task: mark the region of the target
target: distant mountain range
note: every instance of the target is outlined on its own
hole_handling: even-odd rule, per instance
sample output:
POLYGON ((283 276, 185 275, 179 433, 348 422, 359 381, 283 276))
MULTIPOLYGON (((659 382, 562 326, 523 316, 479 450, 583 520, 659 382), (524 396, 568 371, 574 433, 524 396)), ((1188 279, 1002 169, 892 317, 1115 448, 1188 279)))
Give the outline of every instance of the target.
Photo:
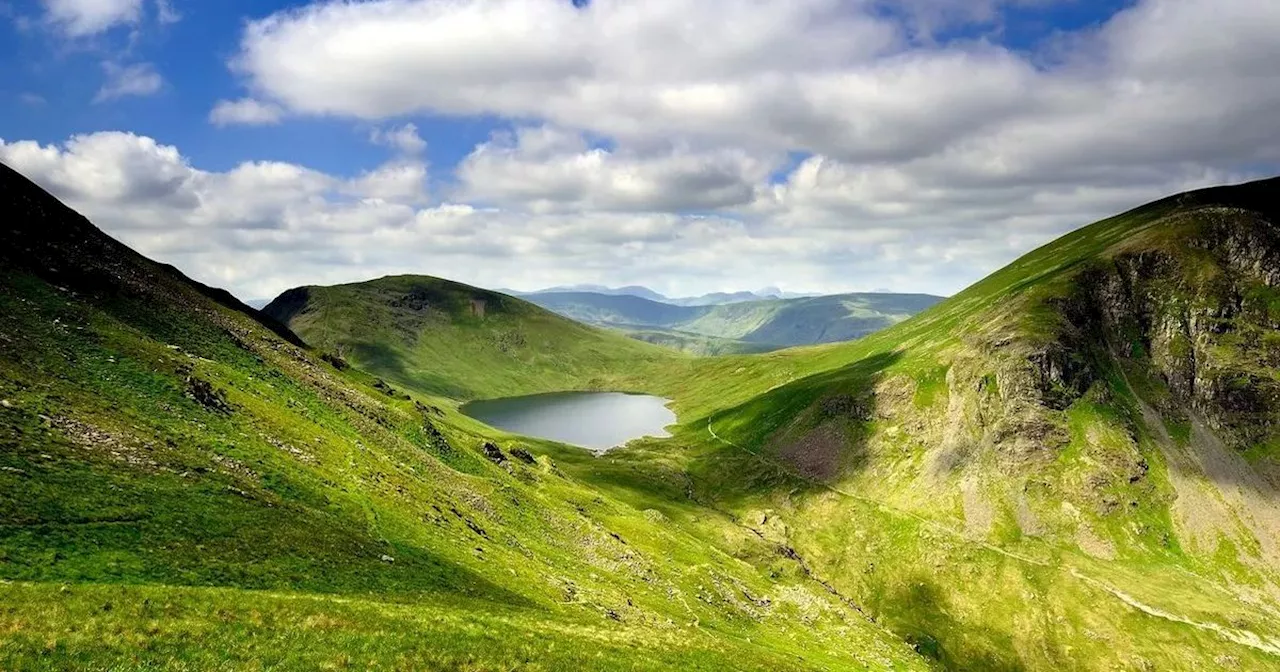
POLYGON ((580 293, 588 293, 612 296, 631 296, 673 305, 686 306, 705 306, 774 299, 786 299, 819 296, 821 294, 785 292, 776 287, 767 287, 754 291, 717 292, 688 297, 669 297, 646 287, 634 285, 615 288, 592 284, 579 284, 553 287, 527 292, 505 289, 496 290, 513 296, 528 297, 547 294, 580 293))
MULTIPOLYGON (((526 300, 580 322, 624 330, 641 339, 702 353, 750 352, 792 346, 852 340, 897 323, 941 301, 943 297, 921 294, 856 293, 809 297, 759 299, 757 293, 743 292, 757 299, 684 305, 650 299, 630 294, 608 294, 585 291, 545 291, 523 295, 526 300)), ((706 295, 728 297, 739 294, 706 295)))

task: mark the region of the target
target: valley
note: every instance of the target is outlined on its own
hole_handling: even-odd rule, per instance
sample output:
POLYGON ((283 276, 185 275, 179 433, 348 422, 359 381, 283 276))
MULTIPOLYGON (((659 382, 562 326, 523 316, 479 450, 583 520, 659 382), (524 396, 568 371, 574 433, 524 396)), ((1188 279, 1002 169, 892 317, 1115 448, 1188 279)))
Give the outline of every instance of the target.
POLYGON ((120 245, 15 172, 0 169, 0 204, 17 224, 0 232, 0 400, 0 669, 136 666, 156 669, 365 667, 427 669, 523 669, 1270 670, 1280 663, 1280 427, 1280 179, 1186 193, 1092 224, 1032 252, 951 298, 871 294, 690 307, 576 292, 513 297, 421 274, 286 291, 259 312, 120 245), (648 394, 671 402, 670 436, 642 437, 603 454, 493 428, 465 412, 468 401, 583 391, 648 394), (768 347, 771 351, 698 356, 564 318, 613 327, 768 347), (820 318, 779 322, 796 311, 820 318))
POLYGON ((853 340, 900 322, 941 301, 942 297, 917 294, 870 293, 784 298, 756 299, 706 304, 680 305, 627 294, 616 295, 588 292, 544 291, 525 295, 525 299, 542 307, 583 323, 618 329, 640 340, 670 345, 697 354, 736 354, 769 351, 797 345, 808 345, 853 340))

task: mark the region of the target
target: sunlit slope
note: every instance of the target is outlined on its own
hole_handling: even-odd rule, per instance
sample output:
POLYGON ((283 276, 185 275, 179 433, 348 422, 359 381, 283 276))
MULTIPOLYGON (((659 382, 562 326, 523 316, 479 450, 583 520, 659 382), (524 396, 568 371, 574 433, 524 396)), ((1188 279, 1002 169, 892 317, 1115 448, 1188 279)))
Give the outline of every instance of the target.
POLYGON ((684 357, 678 353, 604 330, 583 325, 514 297, 428 276, 393 276, 356 284, 291 289, 274 300, 263 311, 288 325, 313 345, 340 355, 359 367, 418 390, 459 400, 569 389, 610 388, 620 374, 684 357))
MULTIPOLYGON (((727 534, 739 528, 691 502, 671 501, 643 510, 577 478, 533 443, 525 453, 506 440, 486 457, 474 425, 447 408, 322 360, 287 330, 229 297, 134 254, 7 168, 0 167, 0 316, 0 597, 0 669, 619 669, 921 669, 914 652, 804 574, 796 560, 746 562, 689 533, 676 521, 697 516, 727 534)), ((763 559, 772 549, 743 530, 734 543, 763 559)))
POLYGON ((703 361, 657 385, 674 398, 685 427, 678 439, 705 447, 687 466, 702 495, 716 500, 803 554, 817 571, 940 664, 959 669, 1273 669, 1280 664, 1280 469, 1276 420, 1280 413, 1280 180, 1182 194, 1083 228, 1028 255, 918 317, 853 343, 703 361))

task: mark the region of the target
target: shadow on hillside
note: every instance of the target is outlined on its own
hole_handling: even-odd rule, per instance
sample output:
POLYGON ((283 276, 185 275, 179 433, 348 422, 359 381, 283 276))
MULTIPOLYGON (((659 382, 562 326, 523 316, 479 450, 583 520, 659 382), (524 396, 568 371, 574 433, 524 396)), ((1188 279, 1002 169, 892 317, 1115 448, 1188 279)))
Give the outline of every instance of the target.
POLYGON ((445 376, 432 371, 411 371, 406 368, 404 356, 395 348, 384 343, 364 341, 352 344, 352 361, 362 370, 381 377, 408 390, 458 399, 468 399, 474 394, 472 390, 450 382, 445 376))
POLYGON ((690 422, 691 427, 706 427, 714 448, 698 457, 688 468, 697 488, 713 499, 730 504, 759 495, 782 492, 792 494, 826 489, 830 483, 865 466, 868 425, 875 408, 874 390, 888 368, 900 359, 900 353, 890 352, 876 354, 835 370, 808 376, 777 387, 742 404, 690 422))
POLYGON ((945 597, 936 585, 926 577, 916 575, 886 596, 876 607, 885 616, 884 624, 922 656, 945 670, 993 672, 1020 672, 1025 669, 1013 652, 1013 645, 1008 636, 993 630, 960 621, 952 614, 945 597))

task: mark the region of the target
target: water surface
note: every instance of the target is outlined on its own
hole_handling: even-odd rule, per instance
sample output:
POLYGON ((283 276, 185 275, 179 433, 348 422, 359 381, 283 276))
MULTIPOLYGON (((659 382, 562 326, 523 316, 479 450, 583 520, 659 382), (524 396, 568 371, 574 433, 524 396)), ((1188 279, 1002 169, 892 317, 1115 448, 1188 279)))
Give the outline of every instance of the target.
POLYGON ((464 414, 505 431, 584 447, 597 451, 605 451, 634 439, 647 436, 662 437, 670 436, 664 428, 676 422, 676 415, 666 407, 668 400, 653 396, 612 392, 565 392, 503 398, 471 402, 460 408, 464 414))

